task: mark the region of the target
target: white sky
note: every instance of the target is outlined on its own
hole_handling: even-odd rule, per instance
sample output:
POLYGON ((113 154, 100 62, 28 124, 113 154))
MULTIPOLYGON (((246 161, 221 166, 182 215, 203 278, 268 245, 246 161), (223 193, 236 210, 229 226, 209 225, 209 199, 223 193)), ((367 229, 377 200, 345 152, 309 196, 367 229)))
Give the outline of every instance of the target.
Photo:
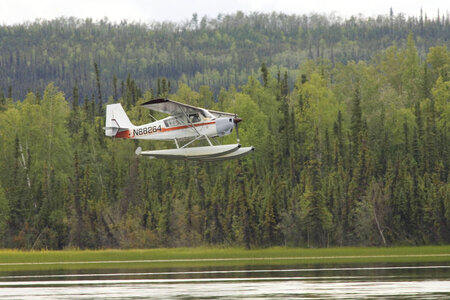
POLYGON ((375 0, 368 1, 354 0, 222 0, 215 1, 211 0, 0 0, 0 24, 8 25, 43 19, 50 20, 62 16, 84 18, 90 17, 95 21, 106 17, 113 22, 119 22, 123 20, 150 23, 154 21, 168 21, 181 22, 191 20, 193 13, 197 13, 200 19, 205 15, 211 18, 216 18, 220 13, 225 14, 233 13, 240 10, 246 13, 251 12, 283 12, 289 14, 331 13, 335 12, 337 16, 345 17, 361 14, 367 17, 388 14, 391 6, 395 14, 403 13, 409 16, 419 16, 421 8, 430 17, 436 17, 439 9, 441 15, 449 13, 450 5, 448 0, 375 0))

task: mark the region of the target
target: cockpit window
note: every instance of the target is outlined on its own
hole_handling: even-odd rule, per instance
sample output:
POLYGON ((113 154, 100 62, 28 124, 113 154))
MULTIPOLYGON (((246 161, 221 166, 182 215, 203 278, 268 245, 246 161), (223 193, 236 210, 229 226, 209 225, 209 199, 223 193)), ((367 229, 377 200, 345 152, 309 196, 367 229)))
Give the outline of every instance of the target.
POLYGON ((194 114, 189 114, 189 119, 191 123, 195 123, 201 121, 201 120, 198 113, 192 113, 194 114))
POLYGON ((184 125, 187 125, 191 123, 196 123, 202 121, 202 117, 197 113, 192 113, 187 115, 188 119, 189 117, 189 121, 185 118, 187 117, 183 115, 171 117, 164 119, 165 126, 168 127, 172 127, 184 125))
POLYGON ((174 117, 170 117, 172 118, 165 119, 164 122, 166 126, 167 127, 171 127, 183 125, 179 122, 181 121, 174 117))

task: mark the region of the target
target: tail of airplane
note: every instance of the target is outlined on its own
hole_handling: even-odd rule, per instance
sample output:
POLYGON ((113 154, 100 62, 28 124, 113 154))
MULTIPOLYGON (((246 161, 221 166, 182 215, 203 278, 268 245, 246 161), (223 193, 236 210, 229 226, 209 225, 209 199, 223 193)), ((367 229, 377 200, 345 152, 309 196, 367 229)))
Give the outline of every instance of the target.
POLYGON ((125 131, 131 129, 135 127, 130 121, 123 108, 120 103, 113 104, 107 105, 106 114, 106 118, 105 135, 111 137, 115 137, 118 132, 125 131))

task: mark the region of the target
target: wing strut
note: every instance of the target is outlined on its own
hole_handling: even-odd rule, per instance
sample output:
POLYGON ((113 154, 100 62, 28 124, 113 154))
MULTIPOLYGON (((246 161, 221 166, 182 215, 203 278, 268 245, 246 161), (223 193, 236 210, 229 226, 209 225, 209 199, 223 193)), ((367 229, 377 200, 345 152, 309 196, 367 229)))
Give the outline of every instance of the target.
MULTIPOLYGON (((210 146, 214 146, 213 145, 207 135, 200 135, 198 136, 181 147, 182 148, 186 148, 189 145, 198 140, 202 138, 205 138, 208 142, 210 146)), ((176 139, 175 138, 175 142, 177 146, 177 148, 181 148, 178 146, 178 143, 176 139)))
MULTIPOLYGON (((181 111, 185 116, 188 124, 186 124, 196 132, 198 136, 194 139, 189 142, 180 148, 184 148, 186 147, 195 141, 201 138, 205 138, 208 142, 210 146, 213 146, 212 142, 210 140, 207 135, 201 135, 198 131, 194 124, 191 121, 188 114, 187 113, 181 105, 180 108, 181 111)), ((175 138, 175 143, 177 147, 178 149, 179 147, 179 146, 177 141, 175 138)))
POLYGON ((196 135, 200 136, 200 134, 193 124, 189 118, 189 116, 183 108, 184 107, 180 106, 180 109, 185 116, 187 120, 187 122, 190 123, 186 125, 190 125, 190 127, 194 129, 194 131, 198 134, 196 135))

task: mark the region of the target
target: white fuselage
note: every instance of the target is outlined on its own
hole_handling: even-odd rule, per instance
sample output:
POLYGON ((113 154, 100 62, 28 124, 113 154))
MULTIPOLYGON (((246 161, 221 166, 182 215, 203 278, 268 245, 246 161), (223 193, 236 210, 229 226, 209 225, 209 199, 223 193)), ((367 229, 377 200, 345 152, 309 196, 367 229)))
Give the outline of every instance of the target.
POLYGON ((122 138, 138 139, 157 140, 172 140, 176 139, 179 140, 196 138, 198 135, 211 137, 220 136, 231 133, 234 125, 232 119, 226 118, 221 118, 212 120, 210 119, 202 119, 195 122, 188 123, 187 120, 183 120, 183 118, 167 117, 167 118, 143 125, 124 130, 117 133, 115 137, 122 138), (222 125, 217 127, 217 120, 222 125))
POLYGON ((172 116, 143 125, 137 126, 131 123, 120 103, 107 105, 105 129, 105 135, 111 137, 133 139, 164 140, 172 140, 195 139, 201 137, 213 137, 226 135, 231 133, 234 127, 234 118, 229 116, 225 117, 216 117, 207 111, 202 109, 172 116))

